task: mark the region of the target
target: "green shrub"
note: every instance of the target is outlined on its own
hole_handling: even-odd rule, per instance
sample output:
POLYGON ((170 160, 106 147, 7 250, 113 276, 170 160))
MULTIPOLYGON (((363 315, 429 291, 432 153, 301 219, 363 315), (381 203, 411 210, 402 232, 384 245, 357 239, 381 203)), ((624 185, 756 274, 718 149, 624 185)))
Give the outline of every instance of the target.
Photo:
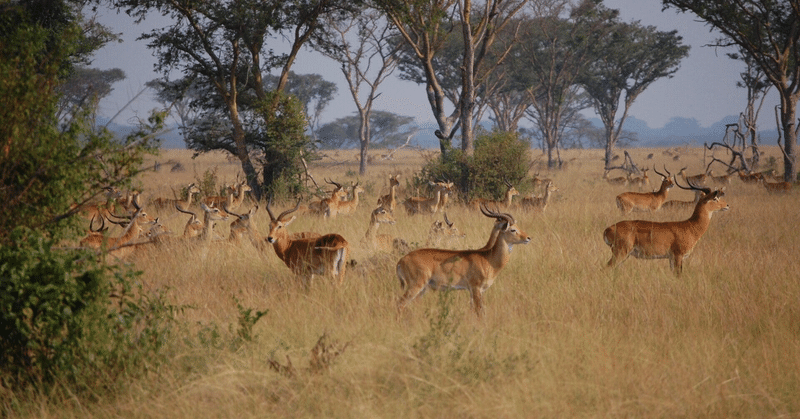
POLYGON ((147 296, 135 288, 137 274, 122 268, 110 268, 97 261, 98 256, 85 250, 58 249, 53 240, 36 231, 20 228, 11 233, 17 246, 0 246, 0 336, 0 383, 5 387, 17 388, 31 386, 46 389, 56 382, 73 386, 73 391, 92 390, 116 385, 119 374, 134 375, 145 366, 158 361, 160 351, 167 342, 176 308, 166 303, 163 295, 147 296))
POLYGON ((413 179, 411 186, 417 188, 424 186, 430 181, 452 181, 456 186, 461 199, 465 201, 478 197, 497 199, 502 199, 507 189, 506 181, 515 185, 526 176, 530 163, 527 143, 519 138, 516 133, 494 131, 479 135, 475 143, 475 150, 473 156, 466 156, 461 150, 453 149, 445 157, 429 161, 413 179))

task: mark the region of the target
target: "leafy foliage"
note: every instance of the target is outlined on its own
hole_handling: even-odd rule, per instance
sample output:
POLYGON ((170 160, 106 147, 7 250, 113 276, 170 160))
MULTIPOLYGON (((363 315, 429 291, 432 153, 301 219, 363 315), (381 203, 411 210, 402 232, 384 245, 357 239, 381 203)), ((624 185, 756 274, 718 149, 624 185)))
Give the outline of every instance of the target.
POLYGON ((459 150, 454 150, 443 158, 433 160, 426 164, 415 178, 414 183, 417 187, 424 185, 430 180, 446 180, 454 182, 460 191, 463 199, 468 200, 474 197, 491 197, 496 200, 502 198, 507 188, 506 182, 517 183, 526 176, 530 163, 528 151, 528 143, 520 139, 517 133, 495 131, 490 133, 483 133, 478 136, 474 155, 469 157, 459 150))
MULTIPOLYGON (((388 148, 402 144, 413 131, 410 124, 414 121, 412 117, 402 116, 387 111, 372 111, 370 115, 371 141, 372 146, 380 148, 384 147, 388 148)), ((360 121, 358 115, 354 115, 337 119, 320 127, 317 134, 322 147, 327 149, 359 147, 359 133, 360 121)))

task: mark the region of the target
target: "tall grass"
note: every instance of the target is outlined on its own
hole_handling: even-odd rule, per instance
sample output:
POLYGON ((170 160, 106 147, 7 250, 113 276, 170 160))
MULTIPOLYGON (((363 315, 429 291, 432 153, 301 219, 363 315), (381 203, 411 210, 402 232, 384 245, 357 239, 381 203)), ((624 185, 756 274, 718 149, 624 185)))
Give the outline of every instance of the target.
MULTIPOLYGON (((614 206, 614 196, 624 190, 602 182, 601 152, 565 151, 569 166, 560 172, 537 171, 552 178, 559 188, 545 214, 512 213, 534 241, 514 248, 511 260, 485 295, 485 319, 475 317, 466 292, 427 292, 398 316, 394 308, 401 289, 393 270, 399 255, 377 255, 360 245, 376 197, 388 191, 388 174, 400 172, 406 180, 424 164, 419 154, 411 151, 373 167, 362 183, 370 185, 356 214, 330 220, 304 216, 290 226, 291 231, 339 232, 350 241, 357 265, 349 270, 345 284, 338 288, 325 278, 316 278, 307 291, 270 249, 262 254, 249 244, 216 243, 203 259, 197 248, 178 243, 140 253, 134 260, 146 290, 167 290, 176 304, 185 305, 183 339, 172 344, 172 363, 94 404, 81 406, 68 398, 42 400, 27 411, 36 417, 405 417, 697 417, 710 418, 800 416, 800 275, 799 192, 780 198, 734 180, 726 195, 732 210, 717 214, 677 278, 666 261, 629 259, 613 270, 604 268, 611 252, 600 237, 605 227, 624 218, 614 206), (249 339, 237 338, 244 310, 267 312, 253 326, 249 339), (328 352, 320 356, 320 343, 328 352)), ((466 236, 460 246, 471 249, 484 245, 493 220, 455 204, 446 212, 466 236)), ((408 216, 399 208, 396 225, 380 228, 418 245, 424 244, 433 216, 408 216)), ((329 177, 340 182, 355 181, 356 163, 348 151, 310 167, 316 179, 329 177)), ((690 173, 702 171, 702 151, 689 149, 680 163, 658 160, 659 150, 633 150, 635 160, 655 151, 657 168, 665 164, 674 171, 688 164, 690 173)), ((191 161, 187 152, 170 155, 198 173, 218 164, 221 176, 233 179, 236 167, 222 158, 191 161)), ((144 192, 162 191, 172 175, 162 173, 143 176, 144 192)), ((263 203, 254 219, 264 235, 269 221, 263 203)), ((175 232, 182 232, 185 216, 163 215, 175 232)), ((637 218, 663 220, 689 215, 637 214, 637 218)), ((174 187, 190 181, 185 173, 175 174, 174 187)), ((690 200, 692 194, 675 189, 670 197, 690 200)), ((227 223, 219 223, 218 234, 227 235, 227 223)))

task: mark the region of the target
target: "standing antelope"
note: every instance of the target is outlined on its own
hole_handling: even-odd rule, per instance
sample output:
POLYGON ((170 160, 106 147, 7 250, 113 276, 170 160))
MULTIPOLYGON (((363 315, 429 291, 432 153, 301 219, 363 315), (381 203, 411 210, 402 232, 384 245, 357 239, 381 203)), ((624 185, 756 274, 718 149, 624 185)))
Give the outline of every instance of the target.
POLYGON ((712 182, 713 183, 720 186, 723 186, 727 185, 731 183, 731 179, 733 175, 733 172, 730 172, 724 175, 718 176, 714 175, 713 170, 709 172, 709 176, 712 182))
POLYGON ((648 175, 649 168, 643 168, 641 177, 630 177, 629 182, 630 184, 638 187, 640 191, 643 190, 648 190, 650 187, 650 183, 648 175))
POLYGON ((783 181, 779 182, 768 182, 763 176, 759 181, 765 188, 769 194, 786 194, 790 192, 792 188, 792 183, 783 181))
POLYGON ((414 197, 410 197, 403 201, 403 204, 408 214, 412 215, 420 213, 436 213, 442 206, 443 196, 450 193, 453 186, 452 182, 448 183, 442 182, 437 182, 429 181, 429 185, 434 186, 434 195, 432 198, 414 197))
POLYGON ((548 182, 545 189, 543 196, 539 197, 528 197, 524 198, 521 202, 521 208, 527 210, 538 211, 544 213, 545 211, 552 193, 558 191, 558 189, 552 182, 548 182))
POLYGON ((513 245, 530 243, 531 239, 525 232, 520 230, 511 215, 492 212, 482 205, 481 210, 485 216, 495 218, 496 222, 486 247, 475 250, 451 250, 426 248, 413 251, 402 257, 397 264, 396 270, 401 286, 405 291, 398 303, 398 311, 402 311, 409 303, 422 294, 428 288, 435 290, 440 288, 467 289, 471 292, 473 308, 480 319, 483 314, 483 293, 493 284, 496 277, 509 260, 513 245), (491 237, 497 232, 496 238, 493 243, 491 237))
POLYGON ((755 184, 759 182, 763 178, 762 174, 757 172, 751 173, 746 173, 742 170, 740 170, 736 173, 738 173, 740 180, 744 183, 751 184, 755 184))
POLYGON ((658 211, 665 201, 669 190, 673 187, 674 183, 670 176, 670 172, 665 168, 667 175, 662 174, 654 168, 655 172, 662 176, 662 182, 658 191, 642 193, 636 192, 626 192, 621 194, 616 197, 616 203, 619 209, 625 214, 627 214, 634 210, 647 211, 658 211))
POLYGON ((674 212, 683 211, 693 211, 700 199, 705 196, 705 192, 703 188, 686 188, 677 183, 677 178, 674 178, 674 183, 680 188, 694 191, 695 195, 694 200, 690 201, 671 200, 667 201, 662 204, 661 210, 674 212))
POLYGON ((395 224, 395 219, 386 207, 379 206, 372 211, 368 228, 365 233, 364 237, 361 241, 362 244, 376 250, 387 252, 396 250, 404 253, 410 250, 409 244, 403 239, 393 237, 387 234, 376 234, 380 224, 395 224))
POLYGON ((504 209, 508 209, 512 207, 512 201, 513 197, 519 195, 519 193, 515 187, 508 181, 504 180, 507 187, 504 198, 502 201, 491 200, 479 198, 474 199, 470 201, 469 206, 476 210, 479 209, 481 204, 495 208, 504 209))
POLYGON ((199 236, 203 230, 203 223, 198 218, 195 213, 187 210, 182 209, 177 203, 175 207, 177 211, 187 214, 191 215, 190 219, 187 222, 184 229, 183 236, 185 238, 191 238, 199 236))
POLYGON ((637 258, 652 259, 669 258, 671 268, 676 275, 681 275, 683 260, 688 257, 699 240, 708 229, 713 213, 717 211, 725 211, 729 209, 729 205, 723 200, 724 192, 718 190, 713 192, 707 188, 697 188, 689 184, 691 189, 699 189, 705 194, 698 202, 691 217, 685 221, 659 222, 636 220, 621 221, 605 229, 603 236, 605 243, 611 247, 612 256, 607 265, 612 268, 625 260, 630 254, 637 258))
POLYGON ((244 180, 231 187, 227 187, 229 190, 227 196, 217 196, 205 197, 204 202, 209 206, 213 206, 219 208, 224 208, 226 207, 232 210, 236 210, 243 202, 246 193, 253 190, 244 180))
POLYGON ((326 217, 334 217, 338 213, 339 205, 347 195, 347 194, 342 185, 331 180, 325 179, 326 183, 333 184, 335 188, 330 197, 322 200, 319 204, 319 213, 324 215, 326 217))
POLYGON ((400 174, 396 175, 390 175, 389 179, 390 185, 390 189, 389 194, 381 196, 378 200, 377 205, 388 209, 392 214, 396 207, 397 202, 396 195, 397 188, 399 185, 399 178, 400 174))
POLYGON ((365 191, 363 187, 359 185, 359 181, 352 186, 352 199, 348 201, 340 201, 337 209, 335 212, 331 212, 328 216, 334 216, 338 213, 339 214, 351 214, 355 212, 359 203, 359 195, 365 191))
POLYGON ((291 236, 286 229, 296 218, 284 219, 290 214, 296 211, 299 206, 299 201, 295 208, 284 211, 276 218, 270 209, 271 199, 266 206, 271 220, 267 241, 272 244, 276 254, 292 271, 297 276, 302 278, 304 285, 308 287, 315 274, 330 275, 340 286, 343 282, 350 250, 348 242, 339 234, 328 234, 317 237, 305 238, 296 238, 291 236))
POLYGON ((693 185, 704 185, 707 178, 707 174, 701 174, 690 176, 686 176, 686 171, 687 167, 684 167, 676 174, 681 176, 685 182, 689 183, 693 185))

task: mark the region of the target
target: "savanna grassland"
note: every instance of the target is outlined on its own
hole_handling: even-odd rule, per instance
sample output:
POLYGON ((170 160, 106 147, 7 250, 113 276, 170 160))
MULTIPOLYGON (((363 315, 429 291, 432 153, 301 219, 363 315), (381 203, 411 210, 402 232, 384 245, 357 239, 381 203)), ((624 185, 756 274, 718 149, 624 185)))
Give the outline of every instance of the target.
MULTIPOLYGON (((186 308, 178 314, 182 330, 169 348, 169 362, 124 386, 124 391, 86 406, 69 400, 44 400, 30 412, 36 417, 219 418, 272 417, 396 418, 647 417, 800 417, 800 190, 785 196, 769 196, 763 188, 733 179, 724 196, 732 209, 715 215, 678 278, 670 270, 668 261, 628 259, 614 270, 604 268, 611 254, 601 235, 606 226, 627 218, 662 220, 688 218, 689 214, 641 213, 626 218, 615 206, 614 197, 627 188, 610 185, 602 179, 601 150, 563 151, 567 169, 551 171, 535 166, 530 171, 552 179, 558 188, 544 215, 510 211, 533 241, 514 247, 511 260, 485 295, 483 321, 474 316, 467 291, 427 292, 398 317, 395 307, 402 290, 393 270, 400 255, 377 254, 359 245, 378 196, 388 192, 388 175, 401 173, 400 200, 414 193, 407 182, 425 164, 426 152, 402 149, 391 161, 376 158, 366 177, 358 178, 354 151, 333 152, 308 168, 319 184, 326 177, 347 184, 358 179, 366 190, 356 213, 330 220, 302 214, 289 231, 339 232, 351 243, 355 265, 340 288, 318 276, 307 291, 269 247, 263 254, 249 243, 216 242, 203 258, 197 248, 179 242, 139 252, 129 261, 142 271, 140 279, 146 292, 165 291, 172 303, 186 308), (267 312, 249 329, 248 323, 258 311, 267 312)), ((240 167, 217 153, 191 159, 191 151, 169 149, 156 158, 162 168, 140 178, 144 198, 167 197, 212 169, 221 183, 234 181, 240 167), (169 171, 177 161, 187 170, 169 171)), ((485 243, 494 221, 455 202, 447 210, 448 217, 467 236, 455 247, 478 248, 485 243)), ((683 149, 677 161, 658 150, 636 149, 630 151, 637 164, 700 173, 703 169, 703 149, 683 149)), ((409 216, 399 207, 395 224, 380 229, 418 246, 425 243, 431 223, 442 216, 409 216)), ((169 211, 156 215, 179 235, 188 216, 169 211)), ((262 202, 254 220, 265 236, 269 217, 262 202)), ((693 193, 673 188, 668 199, 692 200, 693 193)), ((227 238, 229 222, 219 222, 216 231, 227 238)), ((530 183, 516 186, 524 195, 531 192, 530 183)), ((274 206, 282 211, 293 204, 285 201, 274 206)), ((254 204, 246 201, 239 211, 249 210, 254 204)), ((767 148, 767 155, 778 156, 779 150, 767 148)), ((543 159, 533 150, 535 163, 543 159)))

